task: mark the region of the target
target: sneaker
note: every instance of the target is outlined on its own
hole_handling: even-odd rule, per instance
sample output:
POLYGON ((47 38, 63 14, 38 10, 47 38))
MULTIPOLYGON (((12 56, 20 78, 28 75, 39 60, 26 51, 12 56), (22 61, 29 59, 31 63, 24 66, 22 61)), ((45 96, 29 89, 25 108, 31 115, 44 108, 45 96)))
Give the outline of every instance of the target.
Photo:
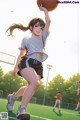
POLYGON ((52 108, 54 112, 55 108, 55 107, 52 108))
POLYGON ((80 108, 78 108, 78 112, 80 115, 80 108))
POLYGON ((78 108, 75 108, 75 111, 78 111, 78 108))
POLYGON ((14 107, 14 104, 16 99, 14 98, 14 94, 9 94, 7 98, 8 99, 7 108, 8 111, 13 111, 14 107))
POLYGON ((59 109, 59 114, 61 112, 59 109))
POLYGON ((25 106, 21 106, 21 104, 18 108, 18 112, 17 112, 16 116, 18 119, 20 115, 26 113, 26 107, 25 106))
POLYGON ((80 110, 78 113, 80 114, 80 110))

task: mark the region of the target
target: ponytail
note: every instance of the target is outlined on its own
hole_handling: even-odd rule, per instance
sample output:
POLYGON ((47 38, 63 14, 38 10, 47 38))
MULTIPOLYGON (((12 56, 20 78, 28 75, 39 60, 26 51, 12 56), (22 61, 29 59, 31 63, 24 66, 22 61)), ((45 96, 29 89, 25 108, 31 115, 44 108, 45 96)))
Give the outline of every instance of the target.
POLYGON ((6 31, 8 34, 8 36, 14 36, 12 34, 14 29, 19 29, 23 31, 27 31, 29 28, 30 27, 26 27, 21 24, 14 24, 10 26, 6 31))
POLYGON ((31 32, 32 30, 30 30, 30 25, 32 28, 33 28, 36 23, 39 23, 39 25, 44 27, 45 25, 44 21, 40 18, 34 18, 29 22, 28 27, 26 27, 21 24, 12 24, 6 31, 8 34, 8 36, 14 36, 12 34, 14 29, 19 29, 23 31, 27 31, 29 29, 31 32))

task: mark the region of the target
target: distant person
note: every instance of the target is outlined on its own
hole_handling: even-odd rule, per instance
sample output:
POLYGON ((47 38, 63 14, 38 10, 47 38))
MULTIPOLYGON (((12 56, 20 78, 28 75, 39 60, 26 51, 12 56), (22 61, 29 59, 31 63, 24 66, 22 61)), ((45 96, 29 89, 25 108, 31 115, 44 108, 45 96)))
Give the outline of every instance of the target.
POLYGON ((77 91, 77 95, 80 96, 80 80, 77 85, 78 87, 77 91))
POLYGON ((47 38, 49 34, 50 22, 51 22, 50 19, 47 9, 40 5, 39 7, 41 11, 43 11, 45 15, 45 22, 40 18, 34 18, 29 22, 28 27, 24 26, 20 24, 14 24, 10 26, 7 30, 10 34, 8 35, 12 35, 14 29, 18 29, 24 31, 30 30, 31 32, 31 37, 27 37, 23 38, 20 49, 20 53, 16 62, 13 72, 13 76, 15 77, 17 73, 23 77, 28 83, 28 86, 24 86, 19 89, 18 91, 13 94, 9 94, 8 97, 8 102, 7 107, 8 111, 13 111, 14 105, 15 100, 19 97, 22 96, 22 100, 20 105, 18 109, 17 116, 15 117, 19 117, 22 114, 26 112, 26 108, 30 100, 38 88, 39 88, 40 84, 40 79, 44 78, 43 77, 43 67, 42 62, 46 60, 48 56, 46 52, 45 51, 45 46, 47 38), (27 51, 27 55, 26 53, 27 51))
POLYGON ((79 111, 80 114, 80 97, 78 100, 77 106, 75 110, 78 111, 79 111))
POLYGON ((56 97, 55 95, 56 102, 55 100, 55 105, 53 106, 53 110, 55 110, 55 108, 57 105, 60 113, 61 100, 62 102, 61 92, 57 92, 56 97))

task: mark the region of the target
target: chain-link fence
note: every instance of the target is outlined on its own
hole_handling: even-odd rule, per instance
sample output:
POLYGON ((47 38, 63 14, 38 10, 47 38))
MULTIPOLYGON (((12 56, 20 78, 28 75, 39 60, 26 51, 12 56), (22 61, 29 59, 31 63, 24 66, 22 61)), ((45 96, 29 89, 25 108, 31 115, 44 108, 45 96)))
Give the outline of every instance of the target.
MULTIPOLYGON (((61 104, 61 108, 72 109, 73 111, 76 107, 76 104, 71 103, 67 103, 63 102, 61 104)), ((43 105, 43 100, 44 99, 37 99, 36 97, 32 97, 32 100, 31 98, 30 103, 34 103, 43 105)), ((45 104, 44 105, 48 106, 52 106, 51 107, 55 104, 55 101, 47 100, 45 100, 45 104)))

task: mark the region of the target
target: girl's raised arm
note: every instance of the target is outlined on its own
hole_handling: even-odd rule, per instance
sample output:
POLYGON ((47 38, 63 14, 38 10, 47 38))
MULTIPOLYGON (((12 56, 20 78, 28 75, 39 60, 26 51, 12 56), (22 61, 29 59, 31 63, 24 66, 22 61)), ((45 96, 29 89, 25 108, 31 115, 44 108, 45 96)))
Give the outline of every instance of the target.
POLYGON ((51 22, 47 9, 43 7, 42 6, 41 4, 39 7, 39 9, 45 13, 45 21, 46 21, 45 25, 45 29, 48 33, 50 25, 51 22))

